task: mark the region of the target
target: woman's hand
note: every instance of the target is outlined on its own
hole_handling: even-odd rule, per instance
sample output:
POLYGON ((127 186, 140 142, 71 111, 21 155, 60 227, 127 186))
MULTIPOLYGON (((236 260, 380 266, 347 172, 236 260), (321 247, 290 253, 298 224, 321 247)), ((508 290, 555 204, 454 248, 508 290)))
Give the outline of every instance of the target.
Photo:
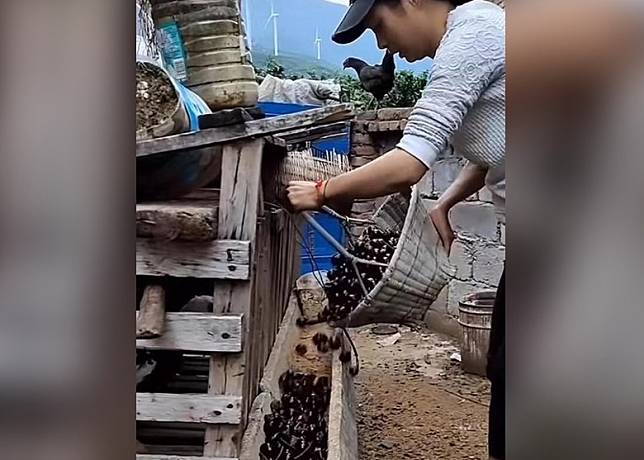
POLYGON ((443 246, 447 252, 448 256, 450 254, 451 246, 455 238, 454 232, 449 221, 449 208, 441 204, 437 204, 430 212, 430 217, 441 239, 443 246))
POLYGON ((287 189, 288 194, 288 198, 295 211, 318 210, 323 206, 323 197, 316 182, 300 181, 291 181, 287 189))

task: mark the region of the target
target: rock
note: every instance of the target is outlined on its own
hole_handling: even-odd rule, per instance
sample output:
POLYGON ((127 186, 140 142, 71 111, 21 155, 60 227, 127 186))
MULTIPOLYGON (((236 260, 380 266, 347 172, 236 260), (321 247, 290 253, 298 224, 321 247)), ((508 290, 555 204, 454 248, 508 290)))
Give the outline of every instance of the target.
POLYGON ((376 342, 384 347, 391 346, 398 342, 398 341, 401 337, 401 335, 399 332, 392 335, 376 342))
POLYGON ((388 324, 384 324, 382 325, 378 325, 372 328, 371 331, 374 335, 391 335, 395 334, 400 331, 399 330, 398 328, 392 325, 388 324))
POLYGON ((379 446, 386 449, 391 449, 393 448, 393 444, 391 442, 385 441, 381 441, 383 442, 380 442, 379 446))

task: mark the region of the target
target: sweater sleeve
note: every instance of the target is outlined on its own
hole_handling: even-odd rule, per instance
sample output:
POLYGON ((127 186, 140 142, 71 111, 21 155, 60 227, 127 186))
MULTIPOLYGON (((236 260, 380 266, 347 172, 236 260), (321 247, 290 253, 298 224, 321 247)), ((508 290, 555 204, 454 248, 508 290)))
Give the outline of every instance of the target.
POLYGON ((437 50, 423 95, 416 104, 411 114, 398 148, 406 151, 421 161, 429 168, 446 146, 454 132, 458 130, 468 112, 489 84, 505 72, 505 39, 504 18, 502 14, 491 16, 479 15, 454 18, 437 50))

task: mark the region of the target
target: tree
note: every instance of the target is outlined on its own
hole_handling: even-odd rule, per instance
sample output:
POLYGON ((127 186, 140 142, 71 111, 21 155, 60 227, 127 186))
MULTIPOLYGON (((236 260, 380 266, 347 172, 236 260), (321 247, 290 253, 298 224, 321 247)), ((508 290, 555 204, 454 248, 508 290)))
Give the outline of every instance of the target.
MULTIPOLYGON (((427 83, 427 71, 417 75, 410 71, 399 71, 396 75, 393 89, 385 97, 378 106, 382 108, 387 107, 412 107, 422 95, 422 92, 427 83)), ((341 102, 352 102, 358 110, 364 110, 368 107, 373 105, 373 96, 362 88, 359 80, 351 75, 342 75, 335 80, 341 85, 341 102)))
POLYGON ((263 77, 267 75, 271 75, 277 78, 281 78, 282 79, 287 78, 284 66, 282 66, 274 57, 270 56, 267 59, 264 67, 255 66, 255 71, 258 76, 263 77))
POLYGON ((415 74, 410 71, 400 71, 396 75, 394 87, 390 93, 386 95, 381 106, 388 107, 410 107, 414 106, 417 100, 421 98, 423 91, 427 84, 428 71, 419 74, 415 74))

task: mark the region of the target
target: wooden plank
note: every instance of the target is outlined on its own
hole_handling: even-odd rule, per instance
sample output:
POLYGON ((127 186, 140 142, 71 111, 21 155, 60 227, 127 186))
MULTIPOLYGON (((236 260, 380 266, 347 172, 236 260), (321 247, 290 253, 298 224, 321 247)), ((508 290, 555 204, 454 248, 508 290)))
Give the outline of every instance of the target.
POLYGON ((300 331, 296 324, 296 320, 299 315, 296 298, 292 295, 287 309, 276 337, 265 368, 260 384, 260 393, 253 403, 249 417, 248 424, 243 436, 240 455, 240 460, 257 460, 259 456, 259 448, 266 438, 263 430, 264 415, 269 414, 271 401, 280 397, 279 378, 289 367, 289 354, 297 342, 300 331))
POLYGON ((192 456, 166 455, 142 454, 138 454, 136 457, 137 460, 237 460, 239 459, 228 457, 214 457, 192 456))
POLYGON ((164 241, 149 239, 137 239, 136 245, 137 267, 136 275, 185 277, 246 280, 250 278, 250 241, 220 240, 209 242, 198 242, 164 241))
POLYGON ((181 422, 215 424, 238 424, 241 420, 241 398, 237 396, 230 396, 226 395, 218 396, 199 394, 138 393, 136 393, 136 401, 137 421, 172 422, 181 422))
POLYGON ((348 131, 350 123, 346 121, 336 123, 297 130, 271 136, 278 139, 287 145, 297 143, 321 139, 323 137, 337 134, 341 134, 348 131))
POLYGON ((342 363, 339 358, 340 350, 335 350, 333 359, 331 385, 331 394, 329 411, 328 438, 328 458, 336 460, 358 460, 358 441, 357 426, 355 416, 355 396, 352 376, 350 375, 348 363, 342 363))
POLYGON ((271 413, 270 405, 274 398, 269 392, 262 392, 256 398, 251 408, 249 416, 248 424, 243 436, 242 443, 239 456, 240 460, 257 460, 261 458, 259 453, 260 447, 265 441, 265 434, 263 429, 264 423, 264 416, 271 413))
MULTIPOLYGON (((301 129, 316 125, 341 121, 351 119, 354 114, 352 106, 348 104, 340 104, 291 114, 252 121, 243 124, 203 130, 155 139, 137 142, 136 155, 138 157, 167 152, 199 148, 217 144, 226 144, 238 141, 247 140, 257 137, 272 135, 296 129, 301 129)), ((225 173, 222 168, 222 180, 225 173)))
POLYGON ((202 444, 200 441, 197 445, 175 444, 170 444, 166 443, 160 444, 156 444, 152 442, 144 443, 144 450, 138 450, 137 453, 158 456, 168 455, 175 456, 180 458, 197 456, 198 458, 202 453, 202 444))
MULTIPOLYGON (((250 366, 249 389, 253 389, 257 388, 263 365, 264 342, 266 338, 266 324, 265 315, 270 307, 270 287, 271 274, 267 265, 266 255, 269 245, 268 221, 266 216, 258 219, 255 256, 256 256, 255 274, 252 287, 253 303, 252 307, 254 316, 253 329, 253 335, 250 341, 247 349, 250 359, 250 366)), ((255 397, 254 392, 251 391, 251 398, 255 397)), ((253 401, 248 401, 249 405, 253 401)))
MULTIPOLYGON (((218 237, 222 239, 243 239, 251 242, 250 260, 254 260, 257 224, 259 192, 264 142, 260 139, 254 141, 226 145, 223 150, 220 201, 218 221, 218 237)), ((235 355, 212 356, 209 377, 209 394, 233 394, 246 397, 242 407, 241 426, 236 428, 222 426, 206 429, 204 455, 215 456, 237 456, 246 419, 247 405, 251 405, 249 383, 249 351, 245 350, 243 354, 235 355)), ((247 338, 250 325, 254 325, 252 287, 252 281, 216 282, 213 297, 213 308, 215 313, 232 313, 243 314, 245 318, 242 335, 247 338)))
POLYGON ((297 341, 300 335, 300 329, 296 326, 296 321, 299 316, 299 311, 295 295, 293 294, 290 298, 289 304, 286 312, 282 320, 266 365, 263 376, 260 382, 260 390, 268 392, 276 397, 280 395, 279 382, 279 378, 285 371, 289 369, 289 356, 297 341))
POLYGON ((242 352, 242 315, 221 315, 205 313, 190 313, 178 312, 166 314, 165 329, 162 336, 152 339, 139 339, 136 343, 137 348, 171 350, 178 350, 209 353, 216 352, 242 352))

